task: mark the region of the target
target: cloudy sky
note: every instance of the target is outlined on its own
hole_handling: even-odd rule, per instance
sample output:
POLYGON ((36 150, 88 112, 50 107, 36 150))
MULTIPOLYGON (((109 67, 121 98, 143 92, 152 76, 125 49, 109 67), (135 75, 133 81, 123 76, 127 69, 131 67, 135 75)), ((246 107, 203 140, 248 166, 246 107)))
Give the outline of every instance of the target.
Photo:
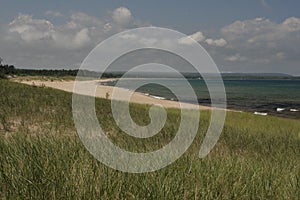
POLYGON ((200 1, 196 0, 192 1, 156 0, 147 1, 135 0, 119 0, 109 1, 89 0, 85 1, 79 0, 45 1, 35 0, 20 1, 14 0, 6 1, 2 0, 0 8, 0 55, 6 63, 25 68, 77 68, 90 51, 100 42, 112 35, 122 31, 137 27, 154 26, 169 28, 179 31, 190 36, 201 44, 209 53, 215 61, 221 71, 226 72, 279 72, 300 75, 300 0, 256 0, 200 1))

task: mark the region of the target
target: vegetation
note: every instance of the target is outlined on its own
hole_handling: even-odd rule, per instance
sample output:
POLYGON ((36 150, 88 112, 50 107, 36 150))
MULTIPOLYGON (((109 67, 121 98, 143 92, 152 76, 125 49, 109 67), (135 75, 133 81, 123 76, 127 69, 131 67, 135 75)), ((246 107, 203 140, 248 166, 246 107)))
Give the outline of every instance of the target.
MULTIPOLYGON (((12 65, 4 65, 0 64, 0 79, 6 78, 10 76, 26 76, 55 77, 76 77, 77 75, 85 77, 99 77, 100 73, 92 72, 94 71, 82 70, 75 69, 73 70, 68 70, 62 69, 58 70, 46 69, 20 69, 16 68, 12 65)), ((113 78, 121 76, 119 74, 109 73, 103 73, 101 76, 104 78, 113 78)))
MULTIPOLYGON (((132 174, 116 171, 105 166, 92 157, 82 144, 78 137, 73 123, 71 107, 72 97, 70 93, 49 88, 33 87, 0 79, 0 197, 11 199, 106 199, 299 199, 300 195, 300 121, 279 118, 270 116, 256 116, 246 113, 228 112, 226 124, 220 139, 211 153, 204 159, 198 159, 199 149, 209 123, 209 111, 201 111, 201 125, 196 139, 187 152, 179 159, 169 166, 158 171, 144 174, 132 174)), ((96 99, 97 114, 102 127, 113 141, 122 148, 134 151, 141 150, 154 150, 169 142, 173 137, 178 127, 177 121, 181 118, 177 109, 169 109, 167 123, 160 133, 156 136, 142 141, 128 136, 118 129, 112 118, 109 99, 96 99)), ((145 124, 149 122, 148 113, 149 106, 143 105, 131 104, 131 114, 136 123, 145 124)))

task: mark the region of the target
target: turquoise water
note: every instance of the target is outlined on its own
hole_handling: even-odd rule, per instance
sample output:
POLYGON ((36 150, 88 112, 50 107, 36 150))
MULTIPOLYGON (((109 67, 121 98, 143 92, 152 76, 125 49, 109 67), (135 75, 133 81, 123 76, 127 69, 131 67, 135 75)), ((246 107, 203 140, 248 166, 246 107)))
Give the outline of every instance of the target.
MULTIPOLYGON (((227 107, 232 109, 243 110, 253 112, 265 112, 269 114, 300 119, 300 111, 296 112, 292 112, 291 110, 300 110, 300 80, 224 80, 224 84, 227 98, 227 107), (278 112, 276 108, 282 108, 285 110, 278 112)), ((176 96, 168 89, 160 85, 154 84, 147 84, 137 89, 137 91, 148 94, 163 97, 167 99, 172 99, 176 100, 176 96)), ((205 82, 202 80, 196 79, 192 79, 188 81, 193 88, 198 98, 198 103, 205 105, 210 105, 210 97, 205 82)), ((163 82, 185 91, 184 83, 182 82, 186 80, 176 79, 164 79, 163 82)), ((132 90, 132 86, 138 84, 142 85, 146 81, 141 79, 137 79, 135 80, 126 80, 122 81, 122 87, 132 90)), ((117 82, 108 82, 107 85, 115 85, 117 82)), ((185 101, 189 102, 189 97, 187 94, 185 101)))

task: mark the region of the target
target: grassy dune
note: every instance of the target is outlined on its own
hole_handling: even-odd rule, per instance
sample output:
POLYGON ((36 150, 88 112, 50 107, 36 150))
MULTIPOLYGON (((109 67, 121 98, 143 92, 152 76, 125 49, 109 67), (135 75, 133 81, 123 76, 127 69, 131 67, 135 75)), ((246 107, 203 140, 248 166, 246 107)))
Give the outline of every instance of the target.
MULTIPOLYGON (((155 172, 140 174, 123 173, 109 168, 94 159, 84 147, 78 137, 73 123, 71 106, 72 100, 72 94, 48 88, 33 87, 0 79, 0 197, 14 199, 18 198, 53 199, 179 199, 299 199, 300 195, 300 125, 299 121, 267 116, 255 116, 249 113, 242 113, 228 112, 226 124, 220 139, 211 153, 204 159, 198 159, 198 153, 209 122, 209 111, 201 111, 200 129, 194 142, 185 154, 175 162, 167 167, 155 172)), ((149 139, 140 140, 128 136, 118 129, 111 115, 110 102, 104 99, 96 99, 96 107, 101 125, 111 139, 122 148, 134 151, 149 151, 157 149, 168 143, 173 137, 178 127, 177 123, 180 119, 179 111, 175 109, 169 109, 167 123, 159 134, 149 139)), ((145 124, 149 123, 148 112, 149 106, 131 104, 131 116, 138 124, 145 124)))

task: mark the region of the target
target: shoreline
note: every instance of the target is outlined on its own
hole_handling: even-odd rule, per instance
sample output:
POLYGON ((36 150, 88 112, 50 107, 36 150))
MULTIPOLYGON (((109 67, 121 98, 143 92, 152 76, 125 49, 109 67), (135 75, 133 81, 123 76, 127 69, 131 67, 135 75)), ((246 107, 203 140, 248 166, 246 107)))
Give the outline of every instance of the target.
MULTIPOLYGON (((112 93, 114 91, 125 95, 129 93, 132 93, 130 100, 131 103, 162 106, 166 108, 172 108, 181 109, 180 104, 181 104, 183 109, 198 109, 203 110, 222 109, 220 108, 215 108, 208 105, 199 105, 186 102, 182 102, 180 103, 177 101, 160 96, 152 95, 148 93, 144 93, 136 91, 132 91, 128 89, 102 84, 108 82, 117 81, 119 78, 107 78, 103 79, 91 80, 82 81, 80 82, 87 84, 92 84, 91 86, 97 85, 97 89, 94 97, 106 99, 111 99, 112 93)), ((47 87, 61 90, 73 93, 73 89, 75 80, 57 80, 53 81, 47 80, 32 80, 28 81, 18 80, 12 80, 11 81, 34 86, 43 87, 47 87)), ((280 111, 279 112, 271 111, 261 111, 258 109, 248 109, 229 107, 224 110, 234 112, 243 112, 250 113, 254 115, 269 116, 273 116, 288 119, 292 119, 299 120, 299 118, 287 115, 280 111)), ((114 100, 129 101, 123 98, 122 97, 114 100)), ((131 80, 140 78, 127 78, 131 80)))
MULTIPOLYGON (((162 97, 157 97, 152 95, 148 95, 140 92, 132 91, 127 89, 104 85, 98 83, 102 83, 119 80, 116 78, 109 78, 107 79, 92 80, 86 81, 81 81, 82 83, 87 85, 91 84, 91 86, 98 85, 95 93, 95 97, 107 99, 111 99, 113 91, 122 94, 127 95, 130 93, 132 93, 130 100, 131 103, 145 104, 150 105, 157 105, 162 106, 166 108, 180 108, 180 103, 184 109, 199 109, 203 110, 220 109, 218 108, 213 108, 209 106, 198 105, 194 104, 175 101, 170 100, 162 97)), ((73 89, 75 81, 72 80, 68 81, 45 81, 41 80, 23 81, 12 80, 12 81, 33 86, 43 87, 47 87, 61 90, 73 93, 73 89)), ((115 100, 126 100, 121 97, 115 100)), ((226 111, 234 111, 230 110, 226 109, 226 111)), ((241 112, 240 110, 235 112, 241 112)))

